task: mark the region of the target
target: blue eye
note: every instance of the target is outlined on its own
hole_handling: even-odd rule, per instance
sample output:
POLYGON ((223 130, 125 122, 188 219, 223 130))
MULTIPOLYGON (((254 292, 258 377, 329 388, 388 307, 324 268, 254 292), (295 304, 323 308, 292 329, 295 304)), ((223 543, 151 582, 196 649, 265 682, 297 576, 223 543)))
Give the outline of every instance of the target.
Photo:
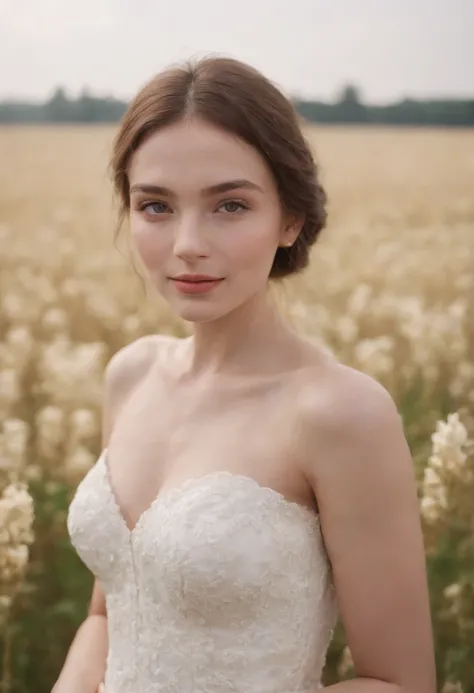
POLYGON ((219 209, 225 208, 226 213, 230 214, 244 210, 249 209, 243 202, 236 200, 231 200, 226 202, 225 202, 220 205, 219 209))
POLYGON ((141 205, 140 208, 141 211, 145 211, 152 216, 156 216, 167 212, 169 209, 165 203, 159 202, 150 203, 146 202, 141 205), (153 211, 149 211, 150 208, 153 211))

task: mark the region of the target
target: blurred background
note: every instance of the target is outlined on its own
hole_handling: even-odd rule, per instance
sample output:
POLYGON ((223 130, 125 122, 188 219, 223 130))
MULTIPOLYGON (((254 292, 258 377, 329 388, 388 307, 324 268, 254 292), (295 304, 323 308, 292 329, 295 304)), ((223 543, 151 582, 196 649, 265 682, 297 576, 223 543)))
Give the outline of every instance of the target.
MULTIPOLYGON (((116 350, 143 334, 158 332, 186 336, 190 331, 139 281, 125 235, 114 245, 115 209, 107 168, 112 138, 129 99, 155 72, 176 61, 216 52, 245 60, 268 75, 295 103, 318 161, 330 201, 328 226, 313 251, 311 265, 302 276, 283 281, 275 290, 283 311, 299 330, 327 344, 339 359, 376 377, 390 390, 400 410, 416 468, 425 540, 440 692, 474 693, 474 123, 474 3, 470 0, 292 0, 240 0, 236 5, 213 0, 164 2, 123 0, 0 0, 0 692, 5 693, 50 693, 78 625, 86 614, 92 579, 72 549, 66 531, 66 511, 76 486, 99 455, 103 369, 116 350)), ((341 623, 328 654, 325 685, 354 675, 341 623)))

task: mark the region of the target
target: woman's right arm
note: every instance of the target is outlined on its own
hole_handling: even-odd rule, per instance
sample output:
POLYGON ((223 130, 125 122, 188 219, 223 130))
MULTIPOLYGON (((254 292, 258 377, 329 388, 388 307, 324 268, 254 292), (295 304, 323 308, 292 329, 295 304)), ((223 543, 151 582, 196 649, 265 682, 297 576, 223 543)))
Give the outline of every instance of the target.
POLYGON ((96 693, 104 677, 108 646, 107 619, 105 600, 99 581, 95 580, 88 616, 78 630, 69 651, 61 673, 51 693, 96 693))
MULTIPOLYGON (((97 579, 94 584, 88 615, 77 631, 58 679, 51 693, 96 693, 104 678, 108 647, 108 637, 106 603, 100 584, 97 579)), ((156 358, 158 335, 148 335, 140 338, 116 352, 107 365, 104 376, 104 401, 102 411, 102 448, 107 447, 111 432, 118 412, 135 386, 147 372, 156 358)))

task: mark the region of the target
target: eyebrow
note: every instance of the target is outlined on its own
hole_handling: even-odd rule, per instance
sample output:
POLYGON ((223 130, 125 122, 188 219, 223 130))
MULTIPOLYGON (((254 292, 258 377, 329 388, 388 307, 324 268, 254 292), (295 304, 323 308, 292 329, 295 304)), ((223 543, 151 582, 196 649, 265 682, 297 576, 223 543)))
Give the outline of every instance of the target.
MULTIPOLYGON (((257 190, 263 193, 263 189, 257 184, 245 179, 237 179, 216 184, 203 189, 202 194, 207 196, 239 189, 257 190)), ((140 192, 150 194, 156 194, 169 197, 173 197, 174 193, 169 189, 165 187, 149 184, 141 184, 140 183, 133 185, 130 189, 130 194, 134 192, 140 192)))

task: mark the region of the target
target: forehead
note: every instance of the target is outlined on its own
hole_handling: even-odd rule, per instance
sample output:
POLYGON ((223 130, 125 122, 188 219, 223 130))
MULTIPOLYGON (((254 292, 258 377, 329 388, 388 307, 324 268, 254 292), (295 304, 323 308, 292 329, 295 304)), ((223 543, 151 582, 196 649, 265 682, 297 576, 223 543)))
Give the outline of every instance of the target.
POLYGON ((231 133, 198 119, 187 119, 171 125, 150 135, 132 156, 128 173, 130 184, 141 183, 161 182, 177 189, 191 183, 204 186, 215 184, 223 180, 246 178, 262 186, 272 186, 273 180, 269 167, 259 152, 250 145, 231 133))

